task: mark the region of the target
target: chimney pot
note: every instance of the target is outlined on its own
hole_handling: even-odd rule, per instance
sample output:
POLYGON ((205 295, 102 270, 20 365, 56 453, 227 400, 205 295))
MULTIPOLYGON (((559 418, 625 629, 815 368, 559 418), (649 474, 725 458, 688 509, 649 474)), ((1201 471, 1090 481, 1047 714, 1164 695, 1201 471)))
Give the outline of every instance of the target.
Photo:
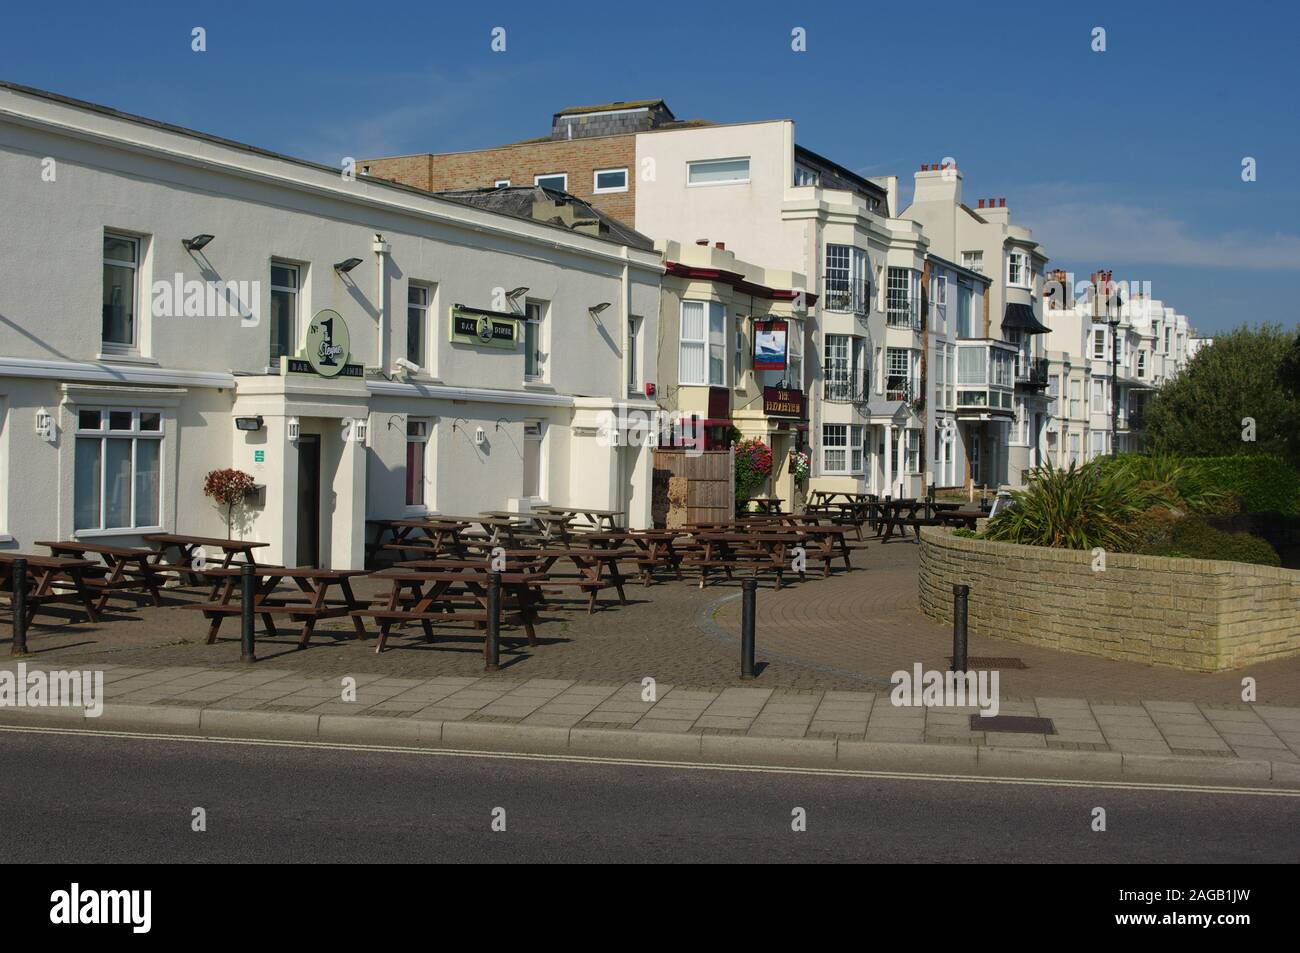
POLYGON ((719 241, 714 244, 717 250, 723 251, 727 250, 724 242, 719 241))
POLYGON ((1006 201, 1005 197, 999 198, 999 207, 1006 208, 1006 201))
POLYGON ((927 164, 921 164, 920 167, 920 171, 928 171, 928 167, 927 164))
POLYGON ((978 200, 978 208, 983 210, 984 206, 985 200, 981 198, 981 199, 978 200))

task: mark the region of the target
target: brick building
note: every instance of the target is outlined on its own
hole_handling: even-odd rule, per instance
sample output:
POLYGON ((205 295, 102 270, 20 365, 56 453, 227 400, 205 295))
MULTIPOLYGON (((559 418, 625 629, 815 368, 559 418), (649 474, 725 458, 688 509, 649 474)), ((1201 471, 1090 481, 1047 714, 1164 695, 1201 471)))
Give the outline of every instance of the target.
POLYGON ((361 161, 363 173, 432 191, 471 189, 508 185, 517 187, 540 185, 570 193, 628 224, 634 224, 636 185, 636 133, 702 124, 697 121, 678 121, 662 100, 642 100, 569 108, 554 114, 550 136, 477 151, 375 158, 361 161))

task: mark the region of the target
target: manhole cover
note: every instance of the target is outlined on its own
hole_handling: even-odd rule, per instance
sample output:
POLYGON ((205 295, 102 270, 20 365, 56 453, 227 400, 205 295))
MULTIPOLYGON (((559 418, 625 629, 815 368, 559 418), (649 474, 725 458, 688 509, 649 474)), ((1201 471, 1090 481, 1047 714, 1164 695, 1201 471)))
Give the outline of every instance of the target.
POLYGON ((1056 734, 1052 719, 1039 717, 1002 715, 994 716, 984 716, 974 713, 970 718, 970 726, 973 731, 1009 732, 1043 734, 1056 734))
MULTIPOLYGON (((1028 669, 1026 665, 1020 658, 1006 657, 990 657, 968 656, 967 661, 968 669, 1028 669)), ((951 666, 953 660, 951 656, 947 658, 951 666)))

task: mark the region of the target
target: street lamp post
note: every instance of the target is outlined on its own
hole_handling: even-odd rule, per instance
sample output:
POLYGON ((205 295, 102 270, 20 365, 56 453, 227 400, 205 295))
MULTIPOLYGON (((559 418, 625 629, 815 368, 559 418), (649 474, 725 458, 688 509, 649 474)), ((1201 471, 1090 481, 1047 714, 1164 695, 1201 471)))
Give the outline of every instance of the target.
POLYGON ((1111 306, 1108 300, 1108 311, 1110 315, 1108 322, 1111 332, 1111 428, 1112 440, 1111 455, 1115 456, 1118 452, 1117 422, 1118 416, 1118 380, 1117 376, 1118 360, 1118 339, 1119 319, 1118 314, 1110 311, 1111 306))

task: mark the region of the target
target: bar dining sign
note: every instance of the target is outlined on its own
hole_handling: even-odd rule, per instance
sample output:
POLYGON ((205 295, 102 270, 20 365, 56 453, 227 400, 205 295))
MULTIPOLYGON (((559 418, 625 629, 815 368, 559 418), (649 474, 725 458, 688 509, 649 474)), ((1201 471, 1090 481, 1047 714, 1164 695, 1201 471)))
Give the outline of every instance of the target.
POLYGON ((450 322, 450 340, 455 343, 511 349, 517 346, 519 316, 501 312, 488 311, 470 308, 458 304, 451 307, 450 322))
POLYGON ((785 370, 787 366, 787 346, 788 324, 782 320, 769 320, 754 322, 754 343, 753 366, 754 371, 773 370, 785 370))

